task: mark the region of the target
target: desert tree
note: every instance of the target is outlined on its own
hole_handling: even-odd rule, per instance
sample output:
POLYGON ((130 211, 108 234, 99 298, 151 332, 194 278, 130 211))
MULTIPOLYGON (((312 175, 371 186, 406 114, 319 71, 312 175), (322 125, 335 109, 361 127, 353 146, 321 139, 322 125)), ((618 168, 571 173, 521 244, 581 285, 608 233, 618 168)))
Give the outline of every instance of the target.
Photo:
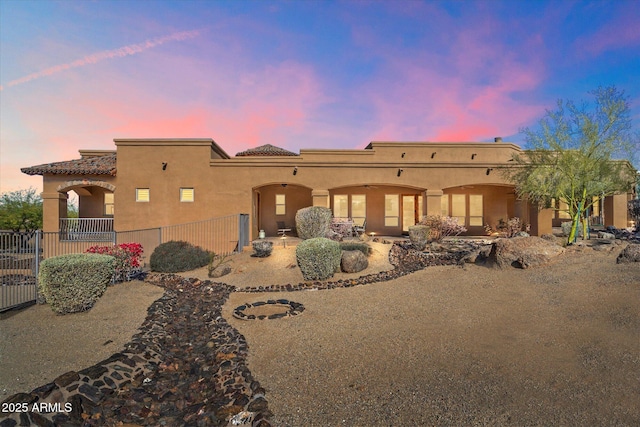
POLYGON ((587 214, 597 198, 626 192, 632 187, 635 180, 635 171, 631 162, 638 144, 637 137, 633 136, 628 97, 614 86, 599 88, 590 92, 594 99, 592 104, 585 101, 578 104, 571 101, 558 100, 556 110, 547 110, 545 115, 539 120, 536 127, 521 129, 526 141, 525 152, 512 158, 512 165, 502 170, 515 186, 517 194, 542 208, 550 208, 553 200, 566 202, 567 212, 573 221, 568 243, 575 241, 578 224, 582 220, 585 237, 588 218, 587 214))
POLYGON ((26 190, 19 190, 0 194, 0 230, 9 230, 15 233, 22 232, 27 232, 26 239, 32 237, 36 230, 42 228, 43 214, 42 199, 33 187, 26 190))

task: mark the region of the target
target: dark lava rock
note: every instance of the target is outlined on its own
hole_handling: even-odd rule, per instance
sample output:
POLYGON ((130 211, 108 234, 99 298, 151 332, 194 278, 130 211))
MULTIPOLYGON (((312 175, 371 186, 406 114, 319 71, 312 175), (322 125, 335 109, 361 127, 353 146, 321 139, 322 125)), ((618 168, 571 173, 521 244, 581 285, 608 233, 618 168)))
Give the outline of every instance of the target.
POLYGON ((640 262, 640 243, 630 243, 627 247, 623 249, 621 253, 618 256, 616 260, 617 263, 621 263, 640 262))

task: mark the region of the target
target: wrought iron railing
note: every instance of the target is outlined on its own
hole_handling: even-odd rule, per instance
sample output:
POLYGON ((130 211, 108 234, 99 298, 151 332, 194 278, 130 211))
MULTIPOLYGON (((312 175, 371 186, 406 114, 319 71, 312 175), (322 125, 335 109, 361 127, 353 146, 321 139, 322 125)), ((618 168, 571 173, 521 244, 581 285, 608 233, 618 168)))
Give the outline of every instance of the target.
POLYGON ((66 241, 102 241, 113 242, 115 238, 114 233, 113 218, 60 218, 60 239, 66 241))

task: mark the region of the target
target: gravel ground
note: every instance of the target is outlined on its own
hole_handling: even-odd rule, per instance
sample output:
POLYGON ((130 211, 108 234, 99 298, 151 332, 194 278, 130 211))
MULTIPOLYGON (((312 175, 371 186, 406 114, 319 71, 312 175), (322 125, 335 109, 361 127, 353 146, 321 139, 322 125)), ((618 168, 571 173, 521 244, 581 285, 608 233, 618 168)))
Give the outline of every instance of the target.
POLYGON ((36 305, 20 310, 13 310, 0 315, 0 401, 14 393, 28 391, 51 381, 65 372, 83 369, 107 358, 120 350, 128 342, 142 324, 147 314, 147 308, 165 292, 162 288, 138 281, 120 283, 109 287, 91 310, 84 312, 57 316, 48 305, 36 305))
MULTIPOLYGON (((621 247, 611 252, 597 252, 590 249, 571 250, 551 266, 529 270, 497 270, 474 265, 429 268, 388 282, 324 291, 264 293, 232 293, 222 315, 246 337, 249 347, 249 370, 265 389, 274 426, 395 425, 640 425, 640 264, 617 265, 614 260, 621 247), (306 305, 302 315, 275 320, 243 321, 233 318, 230 312, 241 303, 282 297, 306 305)), ((0 317, 0 391, 6 395, 38 386, 69 370, 87 367, 118 351, 142 323, 151 302, 161 296, 163 289, 137 282, 112 286, 90 312, 56 317, 47 306, 36 306, 0 317)), ((269 259, 251 258, 248 253, 231 256, 233 273, 218 279, 238 287, 301 282, 301 274, 295 266, 295 248, 276 248, 269 259)), ((375 243, 368 273, 388 269, 388 245, 375 243)), ((184 274, 190 276, 207 275, 203 269, 184 274)))
MULTIPOLYGON (((249 369, 266 390, 274 426, 395 425, 640 425, 640 264, 616 265, 617 250, 606 254, 588 249, 570 251, 552 266, 529 270, 499 270, 473 265, 429 268, 392 281, 344 289, 268 294, 233 293, 222 313, 246 338, 249 346, 249 369), (232 318, 231 310, 240 304, 276 297, 303 303, 306 309, 301 315, 277 320, 245 321, 232 318)), ((264 283, 273 282, 270 271, 264 283)))

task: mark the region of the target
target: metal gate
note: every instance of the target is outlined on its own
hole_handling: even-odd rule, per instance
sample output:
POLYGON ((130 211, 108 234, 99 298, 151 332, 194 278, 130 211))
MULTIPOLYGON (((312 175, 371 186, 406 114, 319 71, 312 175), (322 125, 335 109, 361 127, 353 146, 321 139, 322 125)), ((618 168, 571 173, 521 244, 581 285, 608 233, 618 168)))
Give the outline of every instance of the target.
POLYGON ((37 281, 39 262, 42 256, 41 244, 41 235, 39 231, 30 233, 18 232, 0 231, 0 311, 20 306, 24 304, 34 303, 37 299, 37 281))

